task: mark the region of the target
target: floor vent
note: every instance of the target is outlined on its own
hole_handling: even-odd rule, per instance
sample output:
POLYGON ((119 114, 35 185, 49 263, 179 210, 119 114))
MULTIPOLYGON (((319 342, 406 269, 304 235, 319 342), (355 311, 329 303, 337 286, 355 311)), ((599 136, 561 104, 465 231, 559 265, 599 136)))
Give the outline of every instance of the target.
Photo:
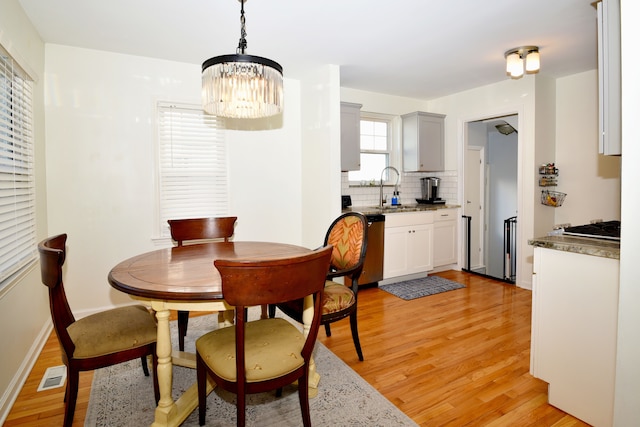
POLYGON ((66 365, 60 365, 62 366, 48 367, 43 377, 37 390, 38 392, 46 390, 63 386, 65 382, 67 374, 66 365))

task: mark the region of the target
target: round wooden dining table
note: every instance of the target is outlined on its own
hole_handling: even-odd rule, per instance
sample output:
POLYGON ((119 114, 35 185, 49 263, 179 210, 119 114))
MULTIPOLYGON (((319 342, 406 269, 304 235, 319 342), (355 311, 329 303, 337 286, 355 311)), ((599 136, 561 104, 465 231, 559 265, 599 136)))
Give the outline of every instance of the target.
MULTIPOLYGON (((195 368, 195 355, 172 350, 169 319, 170 310, 195 311, 218 311, 221 324, 227 326, 233 323, 233 309, 223 299, 221 278, 213 262, 218 259, 256 260, 284 258, 309 253, 310 249, 290 244, 267 242, 237 242, 212 242, 160 249, 135 256, 118 264, 109 272, 108 279, 112 287, 151 307, 155 311, 158 322, 157 331, 158 380, 160 388, 160 399, 156 408, 154 426, 179 426, 197 406, 197 384, 192 385, 176 402, 172 397, 173 364, 195 368)), ((313 305, 310 297, 305 302, 305 311, 303 316, 304 330, 308 330, 313 314, 313 305)), ((312 362, 310 377, 310 395, 316 395, 319 377, 312 362)), ((212 390, 216 384, 210 383, 207 389, 212 390)))

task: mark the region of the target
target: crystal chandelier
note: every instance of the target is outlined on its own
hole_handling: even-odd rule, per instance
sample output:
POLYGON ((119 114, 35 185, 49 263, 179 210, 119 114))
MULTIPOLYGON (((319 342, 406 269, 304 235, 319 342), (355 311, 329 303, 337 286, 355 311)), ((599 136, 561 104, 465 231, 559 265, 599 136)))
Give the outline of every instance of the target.
POLYGON ((202 98, 204 111, 215 116, 234 118, 259 118, 272 116, 281 113, 283 109, 283 78, 282 67, 276 62, 266 58, 244 54, 247 46, 244 11, 244 4, 246 0, 239 0, 241 4, 241 37, 235 54, 225 55, 213 57, 205 61, 202 66, 202 98))
POLYGON ((525 72, 529 74, 538 72, 540 68, 540 59, 539 48, 536 46, 524 46, 512 49, 505 52, 507 74, 512 78, 516 79, 522 77, 525 72))

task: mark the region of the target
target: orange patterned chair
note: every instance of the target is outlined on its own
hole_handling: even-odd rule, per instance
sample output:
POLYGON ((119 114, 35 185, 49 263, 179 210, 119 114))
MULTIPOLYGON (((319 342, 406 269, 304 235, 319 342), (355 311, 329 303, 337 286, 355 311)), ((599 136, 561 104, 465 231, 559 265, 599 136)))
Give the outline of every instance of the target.
MULTIPOLYGON (((332 223, 325 237, 324 246, 333 245, 331 261, 323 296, 323 309, 321 322, 325 327, 327 336, 331 336, 330 324, 349 316, 353 340, 360 361, 364 361, 358 334, 357 319, 357 304, 358 282, 362 269, 366 253, 367 243, 368 224, 365 216, 355 212, 350 212, 341 215, 332 223), (346 286, 332 280, 338 277, 349 277, 352 285, 346 286)), ((302 301, 294 301, 276 305, 282 312, 298 321, 302 321, 302 301)), ((269 306, 269 317, 275 317, 275 306, 269 306)))

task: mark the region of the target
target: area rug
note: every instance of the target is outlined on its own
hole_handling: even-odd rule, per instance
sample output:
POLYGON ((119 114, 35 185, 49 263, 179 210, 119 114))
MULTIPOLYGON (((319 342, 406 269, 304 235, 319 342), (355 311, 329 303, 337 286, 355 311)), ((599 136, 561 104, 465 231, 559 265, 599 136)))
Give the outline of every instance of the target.
MULTIPOLYGON (((317 369, 321 376, 318 395, 310 400, 311 421, 314 426, 412 426, 417 425, 322 344, 317 341, 315 355, 317 369)), ((153 423, 155 405, 151 378, 143 375, 139 360, 135 360, 95 371, 85 422, 85 426, 102 426, 107 427, 124 426, 137 427, 153 423)), ((246 421, 248 426, 300 426, 302 421, 296 386, 284 387, 282 397, 276 398, 274 392, 249 395, 247 399, 246 421)), ((235 394, 216 389, 208 396, 206 426, 236 426, 235 394)), ((194 339, 217 326, 217 314, 190 318, 185 343, 185 351, 194 351, 194 339)), ((174 399, 196 381, 196 370, 175 366, 173 380, 174 399)), ((198 410, 196 409, 182 425, 187 426, 198 426, 198 410)), ((177 329, 175 322, 171 322, 172 341, 177 349, 177 329)), ((251 309, 249 315, 255 318, 259 317, 259 310, 251 309)))
POLYGON ((380 289, 406 300, 410 300, 422 297, 458 289, 466 287, 462 284, 437 276, 426 276, 428 277, 414 279, 396 283, 380 286, 380 289))

